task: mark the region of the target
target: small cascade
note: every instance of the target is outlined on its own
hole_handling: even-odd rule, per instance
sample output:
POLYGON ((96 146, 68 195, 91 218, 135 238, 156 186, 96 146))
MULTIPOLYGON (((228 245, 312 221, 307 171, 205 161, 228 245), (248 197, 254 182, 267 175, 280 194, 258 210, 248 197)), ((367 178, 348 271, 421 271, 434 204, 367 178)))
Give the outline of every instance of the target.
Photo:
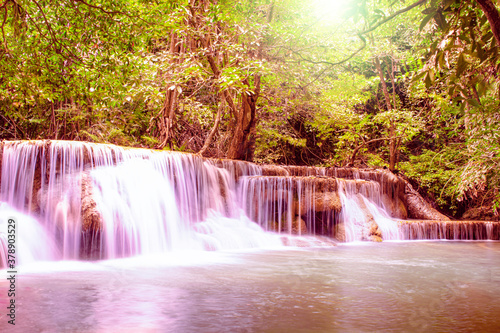
POLYGON ((400 238, 404 240, 489 240, 500 240, 500 223, 496 222, 474 221, 400 221, 399 226, 400 238))
POLYGON ((400 240, 400 235, 398 225, 396 220, 390 216, 388 214, 386 210, 375 204, 371 201, 365 199, 365 204, 377 225, 381 235, 382 239, 387 240, 400 240))
POLYGON ((350 181, 342 179, 337 179, 342 206, 342 212, 341 217, 344 225, 346 236, 346 241, 377 240, 386 239, 398 239, 397 224, 387 213, 381 198, 380 184, 378 182, 362 180, 350 181))
POLYGON ((377 192, 379 196, 377 205, 378 204, 392 217, 403 219, 407 218, 408 214, 404 205, 401 200, 404 196, 404 191, 405 185, 393 174, 387 170, 383 169, 368 169, 346 168, 324 167, 285 166, 281 167, 288 172, 292 176, 308 176, 331 177, 339 179, 352 180, 362 180, 371 181, 379 184, 379 188, 377 192))
POLYGON ((101 214, 102 219, 101 246, 100 256, 104 258, 112 258, 170 251, 186 236, 186 230, 189 225, 183 223, 176 205, 172 204, 176 201, 174 191, 168 179, 155 169, 149 160, 133 159, 125 162, 115 167, 110 167, 95 169, 90 173, 93 183, 93 195, 97 209, 101 214))
MULTIPOLYGON (((361 188, 366 193, 372 194, 372 191, 367 191, 366 186, 368 184, 360 184, 356 182, 340 179, 338 180, 339 194, 342 205, 342 210, 341 217, 344 224, 345 234, 345 238, 347 242, 359 241, 364 240, 368 240, 376 227, 373 217, 366 207, 366 203, 365 196, 359 192, 361 188)), ((375 184, 369 183, 369 187, 375 187, 375 184)))
POLYGON ((37 220, 30 216, 23 214, 11 206, 4 202, 0 202, 0 268, 7 267, 7 259, 15 259, 15 266, 22 265, 35 261, 50 260, 55 260, 58 256, 58 250, 53 241, 42 226, 37 220), (14 257, 7 257, 10 253, 14 257), (13 252, 8 252, 10 248, 13 252))
POLYGON ((47 142, 43 141, 5 142, 3 149, 2 172, 2 180, 0 192, 0 200, 7 203, 22 212, 35 215, 41 222, 48 234, 52 235, 61 248, 62 258, 67 259, 77 258, 80 250, 81 224, 81 175, 86 164, 95 167, 113 164, 124 149, 118 147, 113 151, 106 149, 101 145, 77 142, 70 144, 58 141, 47 142))
POLYGON ((250 176, 241 178, 239 190, 239 200, 247 215, 266 230, 292 235, 306 235, 304 234, 335 236, 338 222, 338 213, 341 207, 337 191, 336 179, 311 177, 250 176))
POLYGON ((384 210, 380 192, 380 184, 374 181, 337 179, 324 176, 284 176, 252 176, 241 178, 239 197, 247 215, 267 230, 288 234, 305 235, 324 235, 337 238, 342 241, 352 241, 371 240, 374 236, 386 239, 398 239, 397 224, 384 210))

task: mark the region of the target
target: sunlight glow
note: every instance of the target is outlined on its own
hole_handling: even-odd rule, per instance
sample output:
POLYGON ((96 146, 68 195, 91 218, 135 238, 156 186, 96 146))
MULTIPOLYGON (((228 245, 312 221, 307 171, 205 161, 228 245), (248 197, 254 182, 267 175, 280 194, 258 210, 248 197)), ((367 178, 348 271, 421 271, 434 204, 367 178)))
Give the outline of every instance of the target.
POLYGON ((346 9, 348 8, 348 4, 351 0, 313 0, 314 14, 318 19, 327 21, 330 20, 337 20, 342 18, 345 13, 346 9))

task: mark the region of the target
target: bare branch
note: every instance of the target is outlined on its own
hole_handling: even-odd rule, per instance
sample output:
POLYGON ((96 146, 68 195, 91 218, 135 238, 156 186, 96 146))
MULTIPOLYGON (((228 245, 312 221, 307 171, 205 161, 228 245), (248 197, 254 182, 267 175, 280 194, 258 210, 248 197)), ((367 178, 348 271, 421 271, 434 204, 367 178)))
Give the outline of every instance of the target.
POLYGON ((410 10, 427 2, 427 0, 419 0, 411 5, 396 12, 389 16, 385 19, 379 22, 379 23, 372 27, 359 33, 361 35, 363 35, 371 32, 375 30, 379 27, 384 24, 403 13, 404 13, 410 10))
MULTIPOLYGON (((374 26, 366 30, 364 30, 358 33, 358 37, 360 38, 363 43, 363 45, 348 57, 344 59, 337 62, 319 61, 315 61, 304 57, 297 51, 290 49, 288 50, 300 57, 302 61, 305 61, 314 64, 325 64, 331 67, 344 63, 350 60, 360 52, 366 47, 366 41, 362 36, 371 32, 375 30, 379 27, 384 24, 403 13, 404 13, 420 5, 424 4, 428 0, 419 0, 411 5, 396 12, 384 19, 374 26)), ((316 79, 306 85, 307 86, 314 82, 322 76, 327 69, 324 69, 317 77, 316 79)))
POLYGON ((357 154, 361 148, 371 143, 379 141, 393 140, 396 139, 403 137, 401 136, 398 136, 394 137, 386 137, 373 139, 366 141, 364 141, 354 149, 349 162, 347 165, 347 166, 351 166, 355 164, 354 163, 357 154))
POLYGON ((1 8, 6 8, 6 5, 10 2, 12 1, 10 0, 6 0, 0 7, 1 8))

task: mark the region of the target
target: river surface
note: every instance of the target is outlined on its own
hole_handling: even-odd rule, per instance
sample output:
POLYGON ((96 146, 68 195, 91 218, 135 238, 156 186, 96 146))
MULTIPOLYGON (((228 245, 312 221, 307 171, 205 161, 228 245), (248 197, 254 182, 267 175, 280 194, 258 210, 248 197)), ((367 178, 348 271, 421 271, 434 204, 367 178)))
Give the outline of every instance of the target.
POLYGON ((7 323, 6 313, 8 284, 4 277, 0 282, 0 332, 376 332, 500 332, 500 242, 442 242, 397 242, 345 244, 330 248, 318 248, 229 252, 211 252, 183 253, 96 262, 39 262, 20 268, 16 278, 16 327, 7 323))

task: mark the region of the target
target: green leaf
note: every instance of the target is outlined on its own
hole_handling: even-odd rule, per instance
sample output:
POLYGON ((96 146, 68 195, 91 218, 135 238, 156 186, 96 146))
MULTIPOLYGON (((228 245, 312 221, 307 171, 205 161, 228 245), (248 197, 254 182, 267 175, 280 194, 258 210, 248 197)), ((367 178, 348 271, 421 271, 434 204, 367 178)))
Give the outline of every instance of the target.
POLYGON ((480 106, 479 102, 475 99, 467 99, 466 102, 470 105, 474 106, 475 107, 480 107, 480 106))
POLYGON ((467 67, 467 63, 465 60, 464 54, 462 53, 458 56, 456 70, 456 75, 457 77, 461 75, 465 70, 467 67))
POLYGON ((412 78, 412 82, 416 82, 423 78, 427 73, 426 71, 423 71, 419 73, 412 78))
POLYGON ((424 80, 426 88, 429 89, 432 85, 432 80, 431 80, 429 72, 427 72, 424 80))
POLYGON ((419 30, 422 31, 423 29, 434 16, 436 13, 436 11, 433 11, 424 18, 421 23, 419 27, 419 30))

